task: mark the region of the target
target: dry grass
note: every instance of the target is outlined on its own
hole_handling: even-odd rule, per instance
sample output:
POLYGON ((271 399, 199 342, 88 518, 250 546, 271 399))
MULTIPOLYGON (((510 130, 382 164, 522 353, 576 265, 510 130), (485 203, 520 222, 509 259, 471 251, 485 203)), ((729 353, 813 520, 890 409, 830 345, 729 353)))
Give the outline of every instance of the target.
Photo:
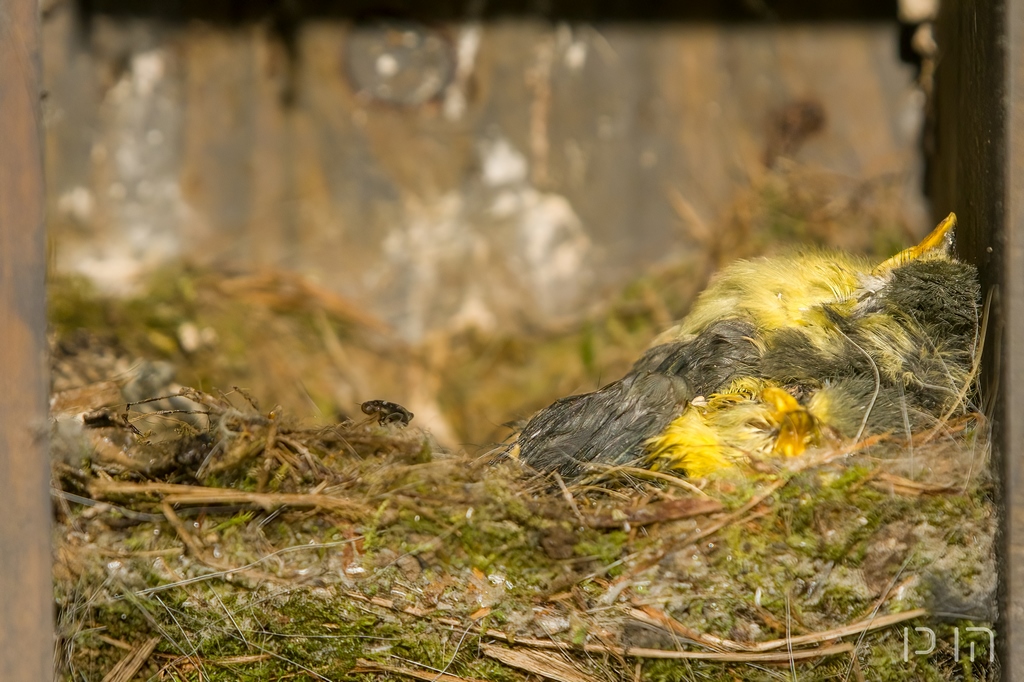
MULTIPOLYGON (((992 586, 991 536, 995 520, 983 477, 967 484, 951 478, 979 468, 967 456, 978 421, 964 420, 941 442, 919 447, 917 457, 931 461, 927 470, 907 479, 899 443, 885 437, 842 451, 818 451, 777 468, 673 486, 643 470, 609 470, 598 485, 572 486, 538 476, 495 454, 475 457, 438 451, 421 430, 366 421, 302 428, 277 410, 264 414, 239 393, 216 396, 189 389, 162 401, 187 400, 189 405, 146 413, 108 409, 107 418, 62 439, 62 458, 55 463, 55 498, 60 504, 57 585, 61 597, 62 659, 69 680, 101 674, 124 681, 137 673, 149 679, 278 679, 290 673, 328 681, 363 676, 445 679, 516 679, 522 672, 556 680, 632 677, 674 679, 699 679, 772 679, 774 665, 793 666, 800 679, 827 679, 857 670, 924 668, 961 675, 961 661, 901 661, 901 624, 931 623, 927 613, 952 589, 971 622, 989 617, 980 607, 992 586), (148 423, 189 416, 159 436, 148 423), (116 457, 94 444, 120 442, 116 457)), ((990 674, 974 664, 974 679, 990 674)))

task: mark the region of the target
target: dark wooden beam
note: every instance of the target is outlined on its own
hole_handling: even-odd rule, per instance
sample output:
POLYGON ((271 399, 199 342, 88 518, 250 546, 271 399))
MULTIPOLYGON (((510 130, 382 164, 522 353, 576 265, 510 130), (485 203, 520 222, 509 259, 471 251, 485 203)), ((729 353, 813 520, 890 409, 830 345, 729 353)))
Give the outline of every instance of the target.
POLYGON ((252 0, 242 3, 201 0, 164 0, 160 2, 140 2, 136 0, 76 0, 86 17, 96 15, 151 18, 169 22, 185 22, 196 19, 223 24, 233 24, 279 18, 289 20, 317 18, 358 19, 377 17, 406 18, 432 22, 457 21, 469 19, 540 18, 555 21, 662 23, 676 21, 730 22, 893 21, 897 14, 897 2, 893 0, 776 0, 760 3, 743 0, 719 0, 715 2, 664 2, 657 0, 489 0, 485 2, 468 2, 464 0, 393 0, 386 2, 379 0, 252 0))
POLYGON ((1003 512, 1000 542, 1000 618, 995 632, 1003 680, 1024 681, 1024 62, 1024 7, 1019 2, 990 2, 943 2, 936 32, 940 53, 936 87, 936 127, 932 193, 937 216, 954 209, 959 216, 958 245, 961 255, 979 266, 983 288, 994 296, 986 345, 982 389, 992 407, 993 459, 999 505, 1003 512))
POLYGON ((1024 680, 1024 63, 1024 7, 1018 2, 1007 2, 1005 44, 1008 51, 1006 58, 1006 200, 1002 261, 1004 265, 1002 306, 1004 317, 1002 386, 1005 398, 1002 423, 1003 470, 1006 507, 1004 620, 1002 649, 1007 653, 1008 680, 1024 680))
POLYGON ((47 412, 45 371, 45 255, 40 104, 39 9, 38 0, 4 0, 0 5, 0 210, 0 680, 48 681, 52 679, 53 637, 53 599, 51 569, 49 467, 45 438, 47 412))

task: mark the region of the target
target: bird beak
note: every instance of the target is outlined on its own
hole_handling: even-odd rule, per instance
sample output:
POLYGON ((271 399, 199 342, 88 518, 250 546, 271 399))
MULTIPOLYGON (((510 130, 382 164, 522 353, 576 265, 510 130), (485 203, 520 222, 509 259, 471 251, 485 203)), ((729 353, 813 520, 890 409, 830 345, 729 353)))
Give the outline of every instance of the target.
POLYGON ((942 249, 944 253, 948 253, 952 246, 957 221, 955 213, 950 213, 944 220, 917 245, 904 250, 884 261, 873 270, 873 275, 882 275, 910 261, 916 260, 938 249, 942 249))

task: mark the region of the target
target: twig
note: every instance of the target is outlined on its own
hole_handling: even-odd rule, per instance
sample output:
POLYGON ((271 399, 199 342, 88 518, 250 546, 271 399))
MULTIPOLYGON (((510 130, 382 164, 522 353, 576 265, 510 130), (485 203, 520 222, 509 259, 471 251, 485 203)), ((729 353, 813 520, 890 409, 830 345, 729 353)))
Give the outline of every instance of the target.
POLYGON ((360 520, 372 512, 366 506, 348 499, 324 495, 293 493, 258 493, 226 488, 216 488, 178 484, 154 483, 131 483, 112 481, 95 481, 90 487, 90 492, 96 497, 104 498, 116 495, 140 495, 153 494, 165 496, 164 501, 175 504, 250 504, 271 511, 283 506, 328 509, 337 513, 347 520, 360 520))
POLYGON ((210 664, 224 667, 234 665, 257 663, 265 661, 273 658, 268 654, 252 654, 248 655, 242 655, 214 658, 208 658, 204 661, 210 664))
POLYGON ((867 682, 864 676, 855 652, 851 652, 851 665, 850 667, 854 674, 856 678, 857 682, 867 682))
POLYGON ((356 667, 351 670, 352 674, 382 672, 406 676, 429 682, 483 682, 472 678, 466 678, 446 673, 427 672, 414 669, 384 664, 364 659, 357 659, 356 667))
POLYGON ((130 644, 121 640, 101 634, 97 633, 92 636, 114 647, 127 651, 132 651, 134 647, 130 644))
POLYGON ((906 586, 911 584, 919 579, 917 574, 911 575, 898 584, 896 582, 899 576, 909 563, 905 560, 904 564, 890 582, 889 586, 869 608, 862 612, 859 620, 865 620, 874 616, 888 600, 892 594, 897 592, 906 586))
POLYGON ((780 478, 773 482, 764 490, 738 509, 693 535, 685 538, 686 544, 692 544, 711 535, 724 527, 729 525, 745 516, 749 511, 758 505, 788 483, 789 478, 780 478))
POLYGON ((925 609, 921 608, 914 610, 868 619, 825 631, 781 639, 772 640, 752 644, 750 650, 759 652, 772 650, 784 647, 790 644, 794 646, 800 646, 823 643, 854 634, 864 633, 886 627, 898 623, 925 616, 929 612, 925 609))
MULTIPOLYGON (((874 618, 869 618, 830 630, 792 637, 758 642, 745 643, 696 632, 667 615, 650 607, 643 607, 642 611, 638 609, 632 609, 629 615, 635 619, 653 625, 657 625, 712 649, 729 650, 736 652, 763 652, 790 646, 800 646, 821 643, 836 640, 849 635, 880 629, 894 624, 926 615, 926 609, 920 609, 874 618)), ((517 639, 515 643, 523 643, 517 639)))
POLYGON ((581 525, 586 525, 586 521, 578 508, 572 495, 558 472, 554 471, 552 473, 561 490, 563 497, 570 507, 581 525))
POLYGON ((484 655, 495 659, 506 665, 559 682, 594 682, 594 678, 577 670, 572 664, 562 657, 540 652, 519 650, 494 645, 484 644, 480 647, 484 655))
POLYGON ((641 622, 660 627, 713 650, 722 651, 742 651, 745 645, 737 642, 698 632, 681 623, 663 611, 651 605, 642 605, 638 608, 631 609, 628 613, 631 617, 641 622))
POLYGON ((683 498, 672 498, 625 511, 621 509, 612 509, 610 513, 593 514, 585 519, 586 525, 595 528, 616 528, 625 526, 638 527, 663 522, 714 514, 722 511, 722 503, 712 498, 681 497, 683 498))
MULTIPOLYGON (((240 573, 251 574, 251 569, 267 560, 283 554, 300 551, 311 551, 337 547, 355 542, 363 536, 334 542, 293 546, 283 548, 237 568, 227 568, 214 573, 185 579, 170 583, 149 588, 135 592, 135 596, 145 596, 180 587, 240 573)), ((257 575, 262 579, 275 579, 276 576, 261 573, 257 575)))
POLYGON ((51 495, 68 502, 73 502, 85 506, 98 509, 106 508, 108 510, 117 512, 126 518, 141 521, 160 521, 161 515, 155 514, 151 514, 139 512, 105 502, 101 502, 77 495, 55 488, 51 487, 51 495))
POLYGON ((239 468, 242 464, 262 453, 272 454, 266 450, 267 439, 262 437, 250 440, 238 439, 228 452, 226 452, 220 461, 213 462, 211 457, 207 457, 197 472, 197 476, 204 477, 210 474, 214 474, 239 468))
MULTIPOLYGON (((121 558, 132 558, 137 559, 141 558, 177 556, 181 555, 184 551, 180 546, 160 549, 131 551, 122 549, 95 548, 100 555, 121 558)), ((165 519, 162 515, 158 518, 165 519)))
POLYGON ((959 490, 958 486, 922 483, 914 480, 883 472, 876 475, 870 483, 873 487, 899 494, 916 496, 921 495, 932 495, 953 493, 959 490))
POLYGON ((123 658, 102 678, 102 682, 127 682, 134 677, 149 658, 161 638, 153 637, 136 646, 123 658))
MULTIPOLYGON (((493 629, 482 630, 481 635, 519 646, 545 650, 573 651, 643 658, 672 659, 689 659, 733 661, 789 662, 789 652, 768 653, 790 645, 794 647, 819 644, 840 639, 847 636, 876 630, 927 615, 927 609, 914 610, 862 621, 826 631, 793 637, 753 643, 732 643, 743 648, 739 651, 727 652, 708 652, 610 646, 602 644, 588 644, 576 646, 548 639, 512 637, 501 631, 493 629)), ((833 646, 792 651, 797 660, 852 651, 853 644, 842 644, 833 646)), ((461 622, 453 619, 439 618, 437 622, 454 627, 461 627, 461 622)))
POLYGON ((431 613, 434 610, 424 610, 412 606, 400 607, 396 606, 394 601, 381 597, 368 597, 356 592, 346 592, 345 594, 348 598, 370 604, 416 617, 423 617, 431 613))
POLYGON ((852 443, 845 447, 826 450, 795 458, 785 466, 785 470, 791 474, 799 473, 831 462, 837 459, 851 455, 859 451, 865 450, 888 439, 890 434, 877 434, 852 443))
POLYGON ((265 444, 263 448, 265 455, 271 456, 276 445, 276 441, 278 433, 278 429, 279 421, 278 416, 281 410, 280 406, 276 406, 269 414, 270 423, 267 430, 265 444))
MULTIPOLYGON (((849 643, 842 643, 837 645, 813 649, 774 653, 681 651, 660 649, 623 647, 600 645, 583 645, 582 650, 587 653, 608 654, 636 658, 642 658, 676 660, 705 660, 727 662, 738 662, 785 663, 791 660, 807 660, 853 652, 853 645, 849 643)), ((490 655, 486 649, 501 649, 503 648, 484 644, 485 654, 490 655)), ((529 646, 525 641, 517 638, 515 644, 529 646)), ((546 648, 564 648, 564 644, 546 648)))
POLYGON ((220 562, 211 562, 206 556, 202 547, 196 539, 190 533, 177 515, 170 503, 165 500, 161 506, 164 515, 179 537, 195 558, 223 570, 227 567, 218 563, 220 562))
MULTIPOLYGON (((623 473, 634 477, 660 481, 671 485, 705 497, 710 497, 710 495, 695 485, 684 479, 679 476, 637 467, 627 466, 618 466, 608 465, 605 469, 605 473, 623 473)), ((590 463, 590 467, 599 467, 603 466, 595 463, 590 463)))

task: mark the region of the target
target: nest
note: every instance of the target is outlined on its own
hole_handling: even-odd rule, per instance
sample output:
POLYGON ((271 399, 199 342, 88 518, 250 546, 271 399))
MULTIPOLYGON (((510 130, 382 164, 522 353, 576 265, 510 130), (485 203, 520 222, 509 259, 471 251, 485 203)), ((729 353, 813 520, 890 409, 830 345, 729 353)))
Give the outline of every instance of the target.
MULTIPOLYGON (((444 452, 420 429, 373 418, 305 428, 277 409, 264 411, 241 390, 217 396, 188 388, 156 401, 58 418, 54 479, 59 510, 56 543, 61 662, 68 679, 288 679, 529 679, 771 679, 794 674, 800 679, 992 679, 987 644, 978 640, 973 663, 952 650, 954 626, 992 622, 994 512, 986 474, 985 421, 976 413, 905 442, 883 435, 846 450, 820 450, 753 474, 696 482, 629 467, 609 468, 599 482, 568 486, 556 476, 544 479, 513 460, 444 452), (939 634, 935 652, 903 660, 905 634, 926 623, 939 634)), ((55 403, 87 404, 87 389, 55 403)), ((100 383, 93 401, 109 401, 111 386, 100 383)), ((921 636, 910 640, 910 652, 925 648, 921 636)))
POLYGON ((465 333, 416 350, 396 342, 365 313, 294 276, 230 277, 215 273, 169 272, 156 277, 152 293, 124 301, 104 301, 76 281, 51 281, 51 318, 55 326, 52 442, 59 670, 65 680, 432 680, 814 680, 997 679, 984 631, 994 620, 994 536, 998 522, 988 465, 988 423, 971 409, 910 437, 881 432, 853 446, 817 449, 783 463, 771 459, 703 481, 621 466, 605 468, 581 483, 541 475, 494 452, 451 452, 448 439, 419 429, 428 411, 440 406, 459 442, 495 441, 493 426, 628 368, 658 332, 683 314, 712 267, 786 238, 862 250, 905 242, 896 182, 849 183, 778 163, 779 169, 738 199, 722 230, 704 227, 681 196, 668 197, 706 254, 637 282, 590 323, 562 334, 497 338, 465 333), (420 416, 407 426, 371 415, 348 420, 353 404, 369 398, 395 399, 420 416), (412 374, 429 397, 426 409, 398 392, 412 374), (312 427, 300 419, 313 403, 327 416, 312 427), (190 388, 173 384, 175 370, 187 369, 190 388), (249 386, 219 394, 208 386, 249 386))

